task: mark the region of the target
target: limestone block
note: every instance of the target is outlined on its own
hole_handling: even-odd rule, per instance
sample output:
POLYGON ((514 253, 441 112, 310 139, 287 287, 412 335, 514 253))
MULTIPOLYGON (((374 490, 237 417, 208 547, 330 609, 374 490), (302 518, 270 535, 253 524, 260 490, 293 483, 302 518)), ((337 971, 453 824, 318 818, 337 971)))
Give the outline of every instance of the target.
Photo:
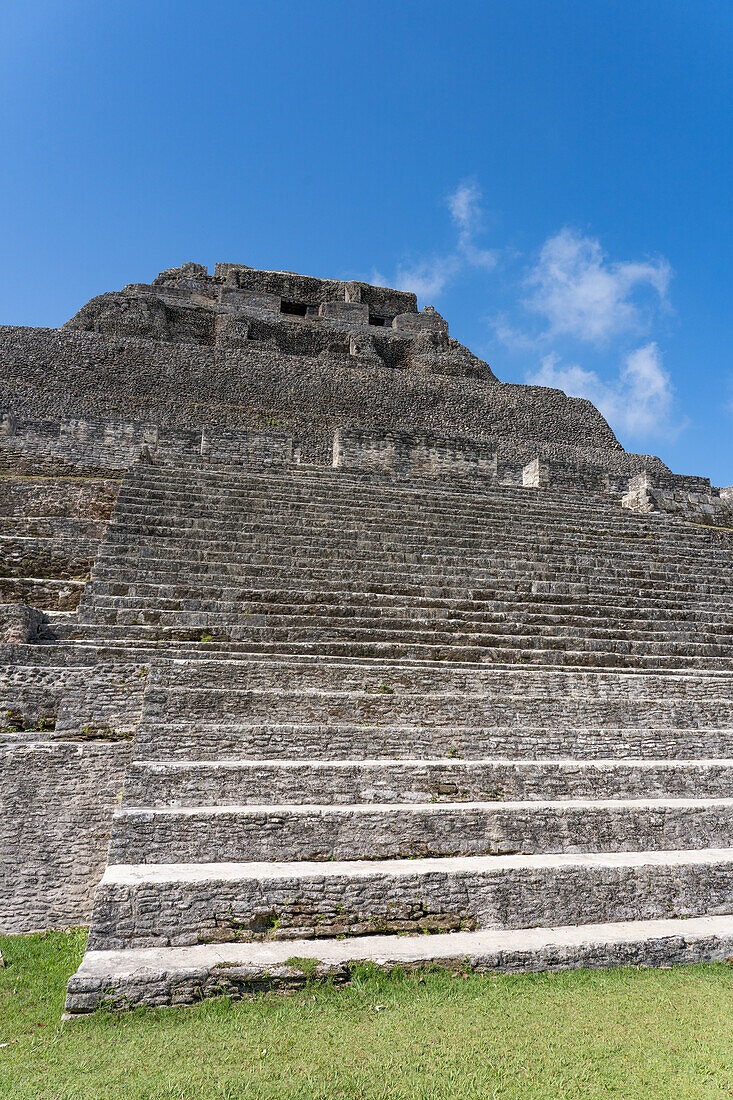
POLYGON ((46 928, 87 923, 91 915, 93 894, 105 867, 111 818, 123 785, 125 769, 130 756, 131 742, 92 744, 68 742, 55 743, 44 740, 45 735, 37 734, 34 741, 0 746, 0 849, 3 854, 4 889, 0 891, 0 931, 5 934, 28 932, 46 928))
POLYGON ((368 332, 358 332, 350 335, 349 340, 349 354, 354 357, 370 365, 379 366, 384 366, 384 362, 382 358, 378 353, 375 346, 373 336, 368 332))
POLYGON ((279 315, 281 300, 278 295, 264 292, 260 292, 228 286, 220 288, 220 304, 228 312, 243 312, 250 316, 270 318, 274 315, 279 315))
POLYGON ((549 464, 538 457, 534 459, 523 468, 522 475, 522 483, 525 488, 535 488, 548 487, 550 480, 550 475, 549 464))
POLYGON ((160 285, 177 284, 182 280, 194 280, 199 281, 208 279, 208 270, 206 266, 192 262, 186 262, 179 267, 165 270, 159 273, 155 280, 153 281, 153 285, 160 285))
POLYGON ((325 319, 349 325, 368 325, 369 319, 368 306, 359 302, 349 301, 329 301, 321 303, 319 310, 319 316, 325 319))
POLYGON ((0 642, 7 643, 25 644, 37 641, 40 636, 45 618, 41 611, 28 605, 19 603, 0 604, 0 642))
POLYGON ((63 328, 78 329, 113 336, 120 335, 165 341, 171 339, 168 319, 164 303, 158 295, 146 294, 104 294, 91 299, 63 328))
POLYGON ((447 335, 449 331, 448 324, 442 316, 431 306, 427 306, 419 313, 406 313, 397 315, 393 321, 392 328, 407 333, 426 331, 440 333, 447 335))
POLYGON ((345 301, 351 303, 362 303, 362 284, 355 282, 347 282, 344 287, 345 295, 345 301))

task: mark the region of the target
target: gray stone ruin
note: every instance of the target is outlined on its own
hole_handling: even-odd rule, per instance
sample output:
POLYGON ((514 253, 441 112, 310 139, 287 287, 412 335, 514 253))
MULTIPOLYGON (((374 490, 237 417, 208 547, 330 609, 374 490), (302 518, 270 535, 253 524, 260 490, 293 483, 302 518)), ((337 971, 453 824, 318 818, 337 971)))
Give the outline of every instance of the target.
POLYGON ((437 962, 494 971, 727 959, 733 951, 733 491, 672 471, 657 457, 626 453, 597 409, 558 390, 507 384, 453 337, 441 315, 403 291, 230 264, 189 264, 89 301, 61 330, 0 327, 3 387, 0 414, 0 697, 0 931, 7 933, 89 923, 88 953, 68 988, 67 1013, 170 1003, 304 981, 295 959, 315 959, 315 974, 345 979, 359 961, 418 967, 437 962))

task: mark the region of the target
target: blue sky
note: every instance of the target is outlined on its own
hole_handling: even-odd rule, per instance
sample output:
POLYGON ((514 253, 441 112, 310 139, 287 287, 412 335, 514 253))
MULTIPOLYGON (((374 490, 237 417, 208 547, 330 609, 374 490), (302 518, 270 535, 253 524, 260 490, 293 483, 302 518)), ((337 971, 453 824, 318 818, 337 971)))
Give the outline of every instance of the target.
POLYGON ((0 3, 0 211, 0 323, 57 326, 92 296, 190 259, 211 265, 219 260, 411 287, 449 318, 452 334, 485 358, 503 381, 538 380, 596 400, 627 449, 660 454, 676 471, 708 475, 717 485, 733 483, 733 325, 731 317, 731 220, 733 3, 729 0, 488 0, 480 2, 248 2, 143 0, 0 3))

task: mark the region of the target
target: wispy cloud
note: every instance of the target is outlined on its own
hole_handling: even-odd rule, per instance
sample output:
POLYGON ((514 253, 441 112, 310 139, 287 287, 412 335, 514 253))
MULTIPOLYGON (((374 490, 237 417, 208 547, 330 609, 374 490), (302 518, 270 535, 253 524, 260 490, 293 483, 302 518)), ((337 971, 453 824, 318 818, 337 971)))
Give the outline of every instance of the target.
POLYGON ((729 397, 728 401, 724 405, 725 410, 731 415, 733 415, 733 377, 730 377, 728 384, 728 391, 729 397))
MULTIPOLYGON (((665 257, 613 260, 597 238, 568 226, 549 236, 522 271, 518 270, 510 283, 511 252, 481 247, 485 229, 481 188, 475 180, 465 179, 444 200, 456 235, 453 249, 398 265, 391 280, 373 270, 370 282, 415 291, 422 300, 438 299, 453 281, 471 271, 495 269, 500 255, 508 276, 494 293, 503 295, 503 311, 490 322, 498 339, 527 363, 537 364, 526 373, 527 382, 557 388, 592 401, 620 434, 630 439, 675 438, 687 423, 675 407, 675 391, 659 347, 651 337, 661 313, 669 308, 668 293, 673 271, 665 257)), ((733 383, 727 408, 733 415, 733 383)))
POLYGON ((513 323, 507 314, 501 314, 488 321, 499 341, 512 351, 534 351, 538 353, 548 345, 542 339, 513 323))
POLYGON ((446 286, 456 275, 460 269, 460 262, 458 257, 453 254, 422 261, 406 267, 401 265, 397 268, 394 285, 396 289, 413 291, 421 298, 439 298, 446 286))
POLYGON ((471 180, 462 182, 446 199, 453 223, 459 229, 458 253, 470 266, 481 267, 491 271, 496 265, 498 258, 497 251, 478 247, 475 242, 475 238, 483 229, 482 193, 476 182, 471 180))
POLYGON ((583 235, 571 228, 565 228, 544 242, 537 262, 525 281, 530 293, 523 303, 549 324, 542 337, 569 336, 585 342, 600 344, 625 333, 643 331, 649 322, 640 300, 640 292, 651 290, 656 304, 665 302, 672 271, 664 257, 653 260, 610 262, 597 239, 583 235))
POLYGON ((398 265, 394 276, 389 282, 379 271, 373 271, 370 281, 375 285, 391 285, 397 289, 414 291, 420 298, 437 299, 451 282, 469 268, 479 268, 490 272, 498 262, 498 251, 481 247, 476 241, 483 230, 482 192, 475 181, 465 180, 445 199, 451 220, 457 232, 457 237, 454 249, 445 254, 437 255, 398 265))
POLYGON ((570 395, 588 399, 599 409, 615 430, 632 438, 675 438, 685 426, 684 422, 675 422, 673 415, 674 391, 669 374, 663 367, 661 354, 656 342, 651 342, 629 353, 625 358, 615 378, 609 382, 605 381, 594 371, 586 369, 577 364, 563 364, 557 354, 551 353, 544 357, 538 370, 527 375, 527 381, 533 384, 558 388, 570 395))

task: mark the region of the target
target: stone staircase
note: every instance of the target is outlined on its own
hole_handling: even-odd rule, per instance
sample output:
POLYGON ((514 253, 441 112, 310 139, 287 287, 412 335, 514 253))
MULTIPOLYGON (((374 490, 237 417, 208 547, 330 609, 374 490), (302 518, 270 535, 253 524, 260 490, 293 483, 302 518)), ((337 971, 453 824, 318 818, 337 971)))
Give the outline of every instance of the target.
POLYGON ((75 1016, 101 1004, 188 1003, 206 995, 302 981, 309 972, 345 978, 355 962, 515 969, 629 963, 656 965, 733 955, 733 613, 731 533, 626 512, 610 497, 416 480, 306 468, 263 472, 249 469, 137 467, 125 481, 69 641, 151 662, 123 802, 114 818, 107 870, 97 890, 87 955, 69 985, 67 1011, 75 1016))

